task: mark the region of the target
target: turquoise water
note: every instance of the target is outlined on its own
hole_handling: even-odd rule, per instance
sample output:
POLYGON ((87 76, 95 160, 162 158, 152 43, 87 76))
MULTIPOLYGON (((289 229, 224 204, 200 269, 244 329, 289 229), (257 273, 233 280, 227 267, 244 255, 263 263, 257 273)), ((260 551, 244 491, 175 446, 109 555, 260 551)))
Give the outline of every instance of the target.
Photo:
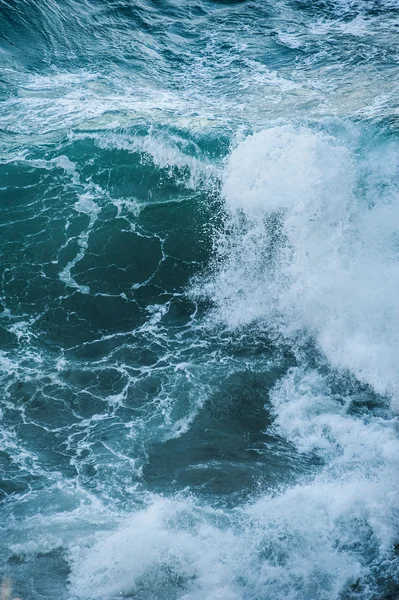
POLYGON ((395 600, 399 594, 398 410, 399 406, 399 104, 399 2, 395 0, 201 0, 195 3, 184 0, 0 0, 0 283, 0 577, 11 577, 15 594, 26 600, 113 600, 121 597, 147 600, 395 600))

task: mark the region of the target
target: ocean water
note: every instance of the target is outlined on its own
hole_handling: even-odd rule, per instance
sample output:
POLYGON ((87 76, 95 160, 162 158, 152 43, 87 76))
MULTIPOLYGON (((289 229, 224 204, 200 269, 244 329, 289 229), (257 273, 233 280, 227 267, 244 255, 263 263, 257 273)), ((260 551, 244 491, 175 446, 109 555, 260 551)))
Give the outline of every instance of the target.
POLYGON ((337 600, 397 600, 399 588, 399 0, 0 0, 0 575, 22 600, 337 600))

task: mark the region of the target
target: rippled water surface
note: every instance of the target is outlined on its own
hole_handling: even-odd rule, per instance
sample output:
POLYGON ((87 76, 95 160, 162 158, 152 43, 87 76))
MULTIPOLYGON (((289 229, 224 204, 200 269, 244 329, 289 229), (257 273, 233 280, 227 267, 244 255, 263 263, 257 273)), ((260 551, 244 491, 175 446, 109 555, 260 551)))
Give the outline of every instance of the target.
POLYGON ((393 0, 0 0, 0 577, 11 577, 15 594, 26 600, 114 600, 121 597, 147 600, 395 600, 399 594, 399 363, 399 1, 393 0))

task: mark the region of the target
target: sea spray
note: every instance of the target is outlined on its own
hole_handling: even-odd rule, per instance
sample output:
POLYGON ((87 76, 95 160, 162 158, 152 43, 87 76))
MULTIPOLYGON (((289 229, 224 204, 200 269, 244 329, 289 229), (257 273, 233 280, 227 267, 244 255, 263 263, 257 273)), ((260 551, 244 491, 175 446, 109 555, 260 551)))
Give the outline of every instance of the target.
POLYGON ((262 1, 130 2, 0 0, 0 249, 1 255, 0 292, 0 581, 13 583, 13 595, 32 600, 113 600, 123 596, 146 600, 387 600, 398 596, 398 366, 398 141, 397 0, 262 1))

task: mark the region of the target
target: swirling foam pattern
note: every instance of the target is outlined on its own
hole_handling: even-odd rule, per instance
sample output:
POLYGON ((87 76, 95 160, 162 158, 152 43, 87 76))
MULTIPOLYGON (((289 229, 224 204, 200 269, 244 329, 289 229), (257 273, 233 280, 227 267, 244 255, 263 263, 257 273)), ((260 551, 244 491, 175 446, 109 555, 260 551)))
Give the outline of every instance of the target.
POLYGON ((149 600, 395 600, 399 594, 399 467, 398 462, 399 356, 399 1, 387 0, 0 0, 0 382, 0 575, 12 578, 15 594, 27 600, 114 600, 121 597, 149 600))

